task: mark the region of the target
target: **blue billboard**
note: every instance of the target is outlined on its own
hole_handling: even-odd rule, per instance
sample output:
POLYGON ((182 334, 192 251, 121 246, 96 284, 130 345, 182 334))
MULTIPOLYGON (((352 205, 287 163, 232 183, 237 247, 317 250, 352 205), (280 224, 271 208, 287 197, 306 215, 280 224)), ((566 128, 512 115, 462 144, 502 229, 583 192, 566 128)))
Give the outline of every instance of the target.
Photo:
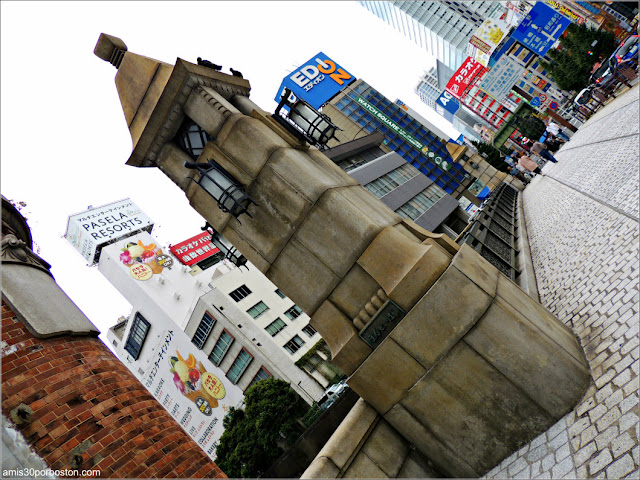
POLYGON ((448 91, 443 91, 435 102, 435 110, 446 119, 451 122, 453 119, 455 114, 460 107, 459 101, 452 95, 448 91))
POLYGON ((283 80, 274 100, 279 103, 285 87, 290 89, 295 97, 301 98, 315 108, 318 109, 345 87, 355 81, 355 77, 323 53, 320 52, 293 72, 283 79, 283 80))
POLYGON ((513 38, 540 56, 544 56, 552 46, 559 38, 572 21, 544 3, 538 2, 526 16, 515 31, 511 34, 513 38))

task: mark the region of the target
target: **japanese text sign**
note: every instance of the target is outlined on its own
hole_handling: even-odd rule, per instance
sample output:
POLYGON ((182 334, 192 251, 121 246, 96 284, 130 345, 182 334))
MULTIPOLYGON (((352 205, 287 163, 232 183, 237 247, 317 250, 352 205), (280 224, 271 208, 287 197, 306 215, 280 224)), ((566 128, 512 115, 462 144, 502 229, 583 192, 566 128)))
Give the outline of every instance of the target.
POLYGON ((483 78, 479 84, 479 88, 499 102, 506 98, 510 90, 516 82, 522 75, 524 67, 503 55, 483 78))
POLYGON ((169 249, 173 254, 182 264, 190 266, 199 262, 211 256, 220 250, 210 242, 211 234, 207 232, 202 232, 202 233, 175 245, 170 246, 169 249))
POLYGON ((540 56, 544 56, 553 45, 560 37, 571 22, 571 20, 561 14, 546 4, 541 3, 537 3, 512 34, 513 38, 540 56))
POLYGON ((467 59, 463 62, 461 66, 450 79, 446 86, 446 90, 454 96, 459 99, 464 91, 476 76, 486 70, 484 66, 473 58, 467 57, 467 59))

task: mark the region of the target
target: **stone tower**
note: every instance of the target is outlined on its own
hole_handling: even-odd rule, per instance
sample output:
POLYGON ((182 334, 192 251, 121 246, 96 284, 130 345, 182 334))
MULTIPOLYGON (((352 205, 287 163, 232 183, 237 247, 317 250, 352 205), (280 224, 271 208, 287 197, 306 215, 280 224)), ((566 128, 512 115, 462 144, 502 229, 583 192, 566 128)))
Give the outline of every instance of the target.
POLYGON ((302 142, 249 99, 250 83, 244 79, 179 59, 173 66, 129 52, 122 40, 102 34, 96 46, 95 55, 117 66, 116 85, 133 141, 133 150, 127 165, 159 168, 184 192, 195 210, 312 318, 311 322, 330 346, 334 361, 349 377, 348 384, 395 429, 446 474, 459 477, 477 477, 563 416, 581 399, 590 381, 586 359, 572 332, 468 246, 459 247, 445 236, 434 234, 397 215, 346 174, 317 149, 302 142), (186 123, 207 134, 197 161, 204 166, 210 158, 234 177, 254 201, 240 220, 221 210, 213 197, 199 185, 202 173, 184 166, 193 160, 178 138, 186 123))

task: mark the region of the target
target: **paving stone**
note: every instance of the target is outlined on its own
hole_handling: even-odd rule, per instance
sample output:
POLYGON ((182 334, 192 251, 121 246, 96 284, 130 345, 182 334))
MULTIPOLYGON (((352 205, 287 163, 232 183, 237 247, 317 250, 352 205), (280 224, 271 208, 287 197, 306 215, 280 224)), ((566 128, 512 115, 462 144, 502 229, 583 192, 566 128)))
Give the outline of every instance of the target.
POLYGON ((529 465, 528 464, 525 468, 513 476, 514 479, 527 479, 531 478, 531 469, 529 465))
POLYGON ((541 461, 540 460, 533 462, 530 466, 530 470, 531 478, 535 478, 542 474, 541 465, 541 461))
POLYGON ((548 449, 546 445, 539 445, 528 452, 525 458, 530 462, 534 462, 540 460, 548 453, 548 449))
POLYGON ((577 469, 576 472, 576 479, 586 479, 588 476, 588 469, 586 464, 577 469))
POLYGON ((594 475, 606 467, 612 461, 612 457, 609 450, 603 450, 600 454, 589 463, 589 471, 590 475, 594 475))
POLYGON ((565 458, 570 455, 571 451, 568 443, 558 448, 555 452, 555 456, 556 462, 560 462, 561 461, 565 458))
POLYGON ((574 462, 577 467, 589 460, 597 449, 595 442, 591 442, 575 453, 574 458, 574 462))
POLYGON ((555 458, 553 453, 550 453, 541 460, 541 469, 544 471, 552 470, 551 469, 555 464, 555 458))
POLYGON ((608 446, 614 438, 618 437, 619 430, 617 425, 613 425, 599 435, 595 437, 595 441, 597 446, 599 450, 601 450, 608 446))
POLYGON ((526 460, 523 458, 518 458, 517 460, 508 467, 508 471, 510 477, 518 473, 528 466, 526 460))
POLYGON ((620 478, 634 470, 634 461, 630 455, 625 455, 610 466, 606 470, 608 478, 620 478))
POLYGON ((548 446, 550 450, 555 450, 559 448, 564 445, 568 444, 569 438, 568 440, 568 435, 566 430, 564 430, 558 434, 555 438, 548 442, 548 446))
POLYGON ((562 478, 571 471, 574 467, 571 457, 567 457, 559 463, 552 468, 552 478, 562 478))
POLYGON ((624 432, 617 438, 611 443, 611 449, 614 459, 625 453, 635 446, 636 442, 630 437, 628 433, 624 432))
POLYGON ((609 395, 605 400, 605 405, 609 408, 610 408, 620 403, 624 398, 623 392, 621 389, 617 389, 617 390, 609 395))
POLYGON ((620 409, 623 414, 625 413, 635 406, 639 404, 639 400, 637 395, 631 395, 624 399, 620 404, 620 409))
POLYGON ((592 423, 594 422, 602 416, 607 412, 607 409, 605 405, 599 405, 596 406, 596 407, 589 411, 589 417, 592 423))
POLYGON ((619 408, 615 407, 610 410, 597 421, 596 424, 598 431, 603 431, 610 425, 617 420, 621 418, 622 415, 619 408))
POLYGON ((620 418, 618 425, 621 433, 637 425, 639 420, 637 415, 633 412, 629 412, 620 418))

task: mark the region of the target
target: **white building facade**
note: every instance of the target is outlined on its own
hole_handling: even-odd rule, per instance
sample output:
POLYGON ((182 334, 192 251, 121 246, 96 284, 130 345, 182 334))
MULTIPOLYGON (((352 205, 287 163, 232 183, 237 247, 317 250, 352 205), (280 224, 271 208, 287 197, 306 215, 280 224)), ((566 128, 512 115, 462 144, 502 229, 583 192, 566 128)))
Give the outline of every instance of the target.
POLYGON ((182 265, 146 231, 102 248, 98 269, 134 307, 130 318, 109 329, 108 340, 124 363, 137 375, 143 377, 154 364, 161 337, 166 330, 179 331, 206 360, 207 366, 221 369, 221 375, 244 392, 253 382, 263 378, 274 377, 290 382, 292 387, 310 404, 319 399, 330 382, 331 374, 322 375, 319 371, 309 371, 294 365, 303 355, 318 356, 322 364, 329 356, 320 336, 309 324, 309 318, 290 300, 282 295, 272 283, 250 264, 245 268, 238 268, 224 261, 207 270, 182 265), (161 267, 150 255, 142 262, 150 267, 143 269, 135 259, 139 250, 151 252, 157 256, 166 255, 171 259, 161 267), (307 354, 314 346, 317 353, 307 354))

